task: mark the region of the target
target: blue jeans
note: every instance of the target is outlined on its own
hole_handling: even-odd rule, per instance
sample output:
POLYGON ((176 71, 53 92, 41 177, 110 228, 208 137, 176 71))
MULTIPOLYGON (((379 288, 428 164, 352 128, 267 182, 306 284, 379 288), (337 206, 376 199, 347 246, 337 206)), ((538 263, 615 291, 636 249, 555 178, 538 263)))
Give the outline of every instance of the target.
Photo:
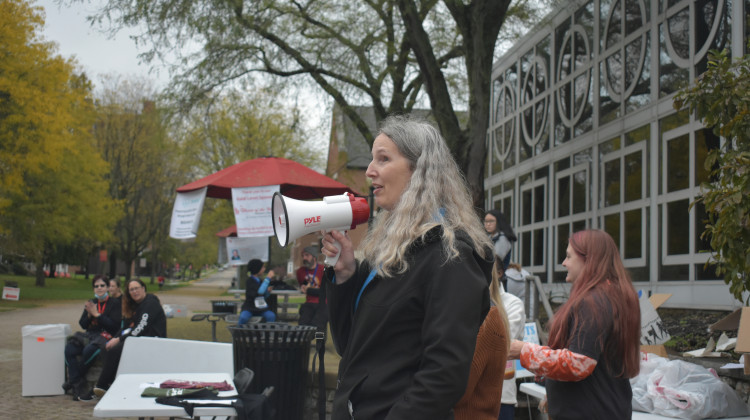
POLYGON ((514 419, 515 405, 511 404, 501 404, 501 407, 499 415, 499 420, 510 420, 514 419))
POLYGON ((244 309, 240 314, 239 320, 238 321, 238 325, 242 325, 247 324, 252 316, 262 316, 265 320, 265 322, 275 322, 276 316, 274 312, 267 310, 260 312, 251 312, 244 309))

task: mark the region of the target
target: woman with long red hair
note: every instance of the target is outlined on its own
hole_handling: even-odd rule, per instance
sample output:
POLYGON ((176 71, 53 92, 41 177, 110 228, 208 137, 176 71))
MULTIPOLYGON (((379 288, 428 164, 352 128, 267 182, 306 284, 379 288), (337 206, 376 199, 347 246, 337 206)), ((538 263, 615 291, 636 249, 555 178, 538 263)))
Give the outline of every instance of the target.
POLYGON ((640 308, 637 295, 620 257, 618 249, 610 235, 601 230, 583 230, 575 233, 570 237, 563 266, 569 271, 565 281, 572 283, 569 300, 559 308, 551 322, 547 347, 519 341, 512 342, 509 358, 520 358, 522 365, 539 376, 545 376, 549 415, 553 420, 572 419, 630 419, 632 414, 632 392, 629 380, 639 373, 640 308))

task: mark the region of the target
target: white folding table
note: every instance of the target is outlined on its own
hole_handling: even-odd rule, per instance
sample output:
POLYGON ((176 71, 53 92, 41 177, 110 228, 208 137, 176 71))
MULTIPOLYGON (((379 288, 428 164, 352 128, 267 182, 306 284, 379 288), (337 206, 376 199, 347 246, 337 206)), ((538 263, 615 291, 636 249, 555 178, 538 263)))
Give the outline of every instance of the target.
MULTIPOLYGON (((115 381, 93 410, 94 417, 187 417, 186 411, 181 407, 159 404, 155 402, 155 398, 140 397, 147 384, 161 383, 167 380, 185 380, 205 382, 219 382, 226 381, 234 387, 233 378, 227 373, 135 373, 118 375, 115 381)), ((203 416, 237 416, 236 410, 230 405, 232 400, 225 400, 227 407, 196 407, 193 414, 195 418, 203 416)), ((219 396, 237 396, 236 390, 219 392, 219 396)))

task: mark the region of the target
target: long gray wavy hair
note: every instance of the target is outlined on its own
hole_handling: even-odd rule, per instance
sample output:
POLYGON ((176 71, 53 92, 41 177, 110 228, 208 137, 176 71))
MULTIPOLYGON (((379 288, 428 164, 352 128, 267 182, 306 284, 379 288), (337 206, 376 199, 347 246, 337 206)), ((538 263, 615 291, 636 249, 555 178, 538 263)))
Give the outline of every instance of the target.
POLYGON ((443 138, 437 129, 425 120, 407 115, 403 116, 391 116, 382 121, 379 133, 388 136, 395 144, 402 155, 407 158, 413 173, 395 207, 390 211, 380 211, 372 228, 364 239, 360 248, 366 260, 384 277, 404 273, 409 268, 404 256, 409 246, 435 226, 441 225, 443 230, 443 249, 449 260, 459 256, 456 244, 456 231, 463 231, 470 237, 473 247, 481 257, 486 257, 491 247, 490 241, 473 206, 467 185, 443 138))

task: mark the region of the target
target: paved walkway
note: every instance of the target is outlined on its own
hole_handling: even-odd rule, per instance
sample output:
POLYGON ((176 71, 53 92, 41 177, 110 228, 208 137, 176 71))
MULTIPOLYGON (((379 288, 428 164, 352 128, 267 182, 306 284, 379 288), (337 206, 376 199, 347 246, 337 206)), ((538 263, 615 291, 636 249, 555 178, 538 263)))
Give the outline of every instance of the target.
MULTIPOLYGON (((0 419, 91 419, 96 400, 89 402, 73 401, 70 395, 30 397, 22 397, 22 341, 21 328, 25 325, 68 323, 73 331, 79 330, 77 323, 83 309, 83 302, 65 302, 41 308, 19 309, 0 313, 0 379, 0 419)), ((158 293, 162 304, 185 305, 189 311, 205 311, 210 298, 158 293)), ((229 287, 234 271, 228 270, 215 274, 195 283, 190 287, 215 288, 217 297, 229 287)))

